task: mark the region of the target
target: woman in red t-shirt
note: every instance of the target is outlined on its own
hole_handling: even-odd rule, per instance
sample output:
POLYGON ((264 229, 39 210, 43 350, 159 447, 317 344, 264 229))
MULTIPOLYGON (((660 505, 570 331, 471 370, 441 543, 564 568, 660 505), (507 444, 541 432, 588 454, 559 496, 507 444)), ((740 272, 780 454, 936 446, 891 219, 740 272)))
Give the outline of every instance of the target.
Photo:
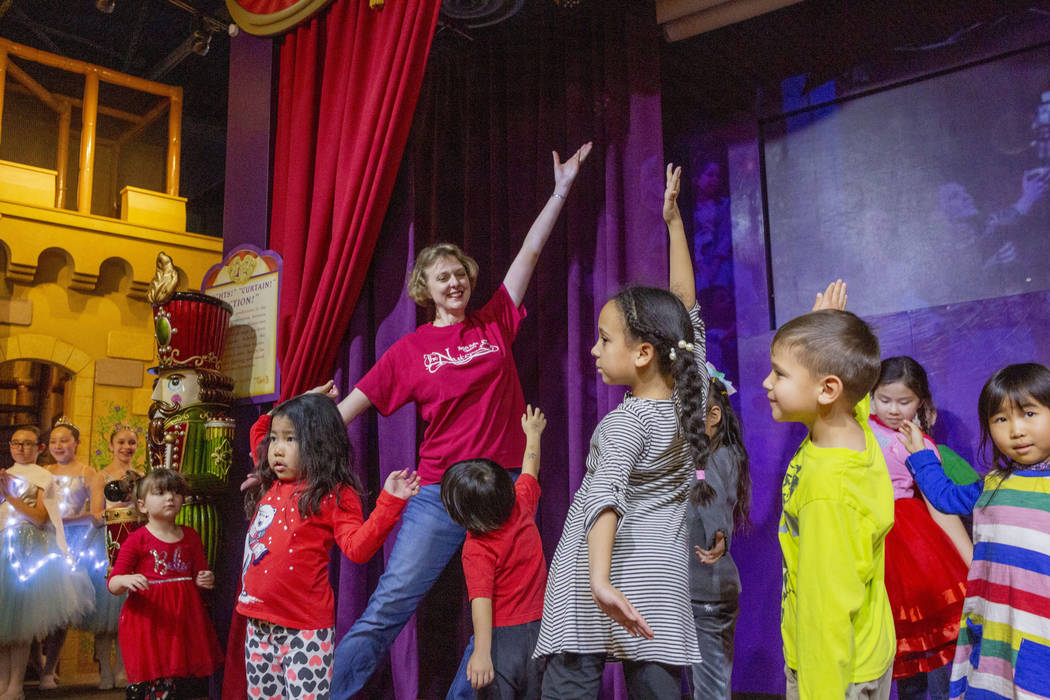
MULTIPOLYGON (((408 283, 408 295, 420 305, 433 308, 434 320, 397 341, 339 404, 340 413, 347 424, 372 405, 384 416, 411 402, 416 405, 427 426, 419 453, 418 470, 424 486, 406 507, 390 558, 366 609, 336 649, 332 697, 345 698, 360 690, 417 606, 464 541, 466 531, 450 519, 440 499, 440 476, 455 462, 469 458, 487 458, 510 469, 520 468, 525 440, 518 423, 526 407, 510 347, 526 311, 520 306, 540 253, 555 224, 580 167, 592 148, 588 142, 564 163, 553 153, 555 190, 527 234, 500 287, 480 311, 466 311, 478 272, 478 264, 454 245, 445 242, 420 251, 408 283)), ((464 673, 458 674, 450 696, 472 692, 464 673)))

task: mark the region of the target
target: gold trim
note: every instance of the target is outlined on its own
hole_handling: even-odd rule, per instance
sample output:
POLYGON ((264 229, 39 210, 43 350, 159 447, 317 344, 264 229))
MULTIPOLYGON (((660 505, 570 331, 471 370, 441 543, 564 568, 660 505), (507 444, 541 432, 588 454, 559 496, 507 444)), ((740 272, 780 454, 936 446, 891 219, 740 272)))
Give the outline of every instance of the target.
POLYGON ((308 19, 328 5, 331 0, 301 0, 286 8, 277 12, 265 14, 258 14, 247 11, 235 0, 226 0, 226 4, 231 16, 237 25, 246 32, 258 36, 272 36, 286 32, 308 19))

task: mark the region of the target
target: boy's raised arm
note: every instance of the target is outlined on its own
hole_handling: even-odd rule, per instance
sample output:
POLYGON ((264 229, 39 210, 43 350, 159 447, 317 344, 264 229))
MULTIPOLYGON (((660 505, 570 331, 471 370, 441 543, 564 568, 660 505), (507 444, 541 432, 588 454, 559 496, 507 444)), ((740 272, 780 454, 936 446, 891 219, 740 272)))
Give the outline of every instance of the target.
POLYGON ((540 437, 546 426, 546 418, 540 409, 527 405, 526 410, 521 419, 523 430, 526 436, 526 446, 522 461, 522 473, 537 479, 540 467, 540 437))

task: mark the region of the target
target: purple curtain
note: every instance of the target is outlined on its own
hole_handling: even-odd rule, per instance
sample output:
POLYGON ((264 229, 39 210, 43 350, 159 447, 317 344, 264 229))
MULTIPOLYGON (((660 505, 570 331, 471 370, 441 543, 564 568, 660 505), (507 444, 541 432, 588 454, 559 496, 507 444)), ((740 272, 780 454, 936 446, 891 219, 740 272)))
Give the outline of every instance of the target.
MULTIPOLYGON (((596 147, 578 179, 558 226, 547 245, 524 301, 528 314, 514 348, 526 400, 542 407, 549 419, 544 441, 539 522, 548 559, 553 554, 572 495, 582 479, 590 434, 600 418, 620 401, 622 390, 602 385, 588 352, 595 339, 597 315, 607 299, 627 283, 667 284, 666 234, 660 213, 663 187, 659 65, 660 36, 652 4, 626 0, 609 0, 562 11, 552 3, 536 4, 497 28, 475 32, 474 42, 447 32, 436 37, 402 166, 366 283, 338 360, 340 388, 345 392, 391 344, 427 319, 402 292, 415 252, 442 239, 460 244, 482 266, 472 305, 481 306, 499 285, 530 224, 553 190, 551 149, 565 157, 589 139, 596 147)), ((448 569, 395 644, 389 668, 378 670, 362 697, 444 697, 471 627, 459 563, 448 569)), ((417 417, 411 405, 387 419, 370 412, 352 424, 352 436, 373 498, 388 472, 416 462, 417 417)), ((382 566, 358 567, 343 561, 340 567, 337 633, 342 635, 362 611, 382 566)), ((611 667, 606 676, 606 697, 624 696, 618 669, 611 667)))

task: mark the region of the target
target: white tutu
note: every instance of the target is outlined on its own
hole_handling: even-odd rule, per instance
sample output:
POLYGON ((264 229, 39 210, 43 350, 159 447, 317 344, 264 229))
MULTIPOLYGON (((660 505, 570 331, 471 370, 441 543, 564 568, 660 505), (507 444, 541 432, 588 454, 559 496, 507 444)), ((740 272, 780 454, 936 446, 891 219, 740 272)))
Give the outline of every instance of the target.
POLYGON ((77 624, 76 628, 96 634, 116 634, 121 606, 127 595, 115 596, 108 591, 108 577, 109 561, 107 556, 105 528, 92 526, 88 523, 65 523, 65 534, 68 548, 78 567, 86 571, 94 589, 94 611, 77 624))
POLYGON ((31 641, 33 637, 44 635, 55 629, 75 625, 93 611, 95 603, 95 593, 87 571, 66 558, 60 553, 49 528, 43 529, 27 522, 11 524, 0 533, 0 645, 31 641))

